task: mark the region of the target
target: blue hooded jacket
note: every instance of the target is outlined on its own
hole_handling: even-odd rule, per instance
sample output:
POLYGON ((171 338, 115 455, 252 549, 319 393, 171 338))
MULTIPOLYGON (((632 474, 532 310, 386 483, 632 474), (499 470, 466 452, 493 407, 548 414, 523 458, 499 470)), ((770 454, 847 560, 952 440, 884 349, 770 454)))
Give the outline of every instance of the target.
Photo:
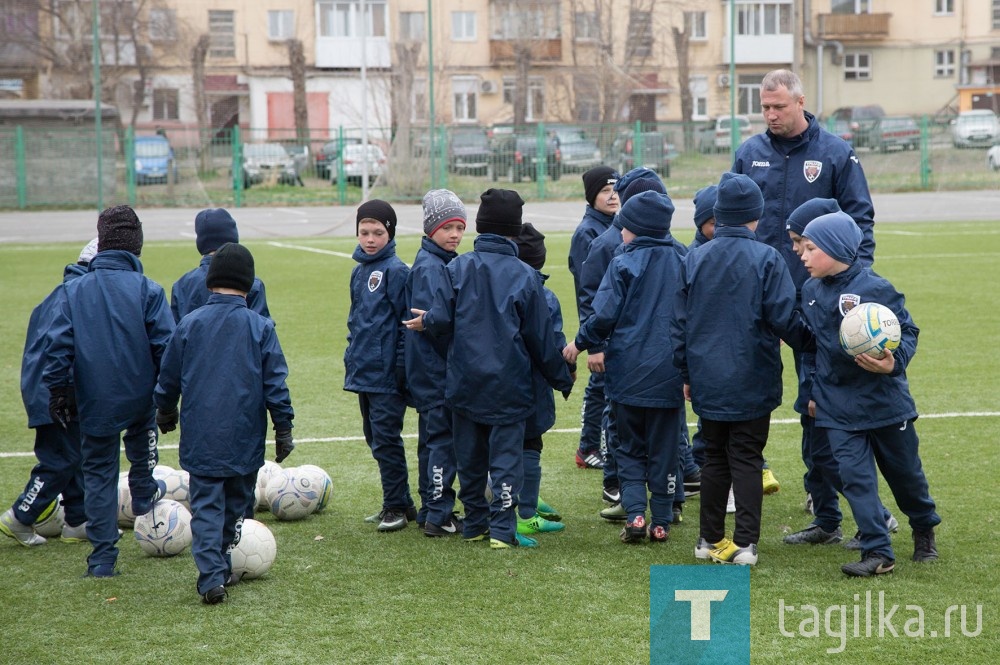
MULTIPOLYGON (((436 337, 421 332, 409 330, 405 332, 405 353, 407 384, 416 409, 420 413, 445 404, 446 366, 447 349, 451 336, 436 337)), ((406 297, 408 308, 430 309, 436 298, 450 289, 446 267, 458 254, 444 249, 425 235, 406 282, 406 297)))
POLYGON ((537 368, 552 388, 562 391, 571 391, 573 381, 567 365, 557 349, 552 324, 538 272, 517 259, 517 245, 501 236, 487 232, 475 238, 474 251, 459 256, 447 265, 450 288, 435 298, 435 305, 423 315, 426 332, 436 336, 453 334, 448 351, 446 399, 451 408, 474 422, 490 425, 511 424, 528 419, 536 410, 532 377, 533 368, 537 368))
MULTIPOLYGON (((182 317, 205 304, 212 293, 206 286, 206 280, 209 266, 213 255, 204 255, 198 266, 182 276, 174 283, 171 293, 170 306, 175 322, 179 322, 182 317)), ((252 286, 246 297, 248 308, 270 319, 270 314, 266 303, 265 286, 259 278, 255 276, 252 286)))
POLYGON ((352 272, 350 285, 351 305, 348 320, 348 338, 344 356, 345 370, 345 390, 358 393, 398 394, 396 369, 405 367, 403 319, 409 318, 405 294, 409 268, 395 255, 396 244, 394 239, 374 255, 367 255, 360 246, 356 247, 352 257, 359 263, 352 272))
POLYGON ((745 141, 736 152, 732 172, 747 174, 760 187, 765 203, 756 233, 759 240, 777 249, 785 260, 795 286, 800 288, 809 275, 793 250, 785 226, 787 218, 799 205, 813 198, 832 198, 837 200, 841 209, 854 219, 864 235, 858 255, 865 264, 871 265, 874 260, 875 242, 873 233, 874 209, 863 169, 851 146, 841 139, 822 128, 813 115, 805 113, 809 126, 802 135, 790 140, 774 136, 769 130, 745 141))
POLYGON ((587 293, 582 289, 581 276, 584 263, 588 257, 592 242, 612 225, 613 217, 605 214, 588 205, 585 210, 583 218, 572 235, 568 259, 569 269, 573 277, 579 317, 581 322, 586 319, 581 312, 589 307, 589 303, 593 297, 593 293, 587 293))
POLYGON ((152 395, 164 350, 174 330, 174 322, 162 287, 143 275, 139 258, 125 250, 105 250, 97 254, 91 262, 87 274, 64 285, 65 293, 49 333, 49 352, 42 379, 48 389, 75 383, 81 432, 95 436, 106 436, 118 433, 153 411, 152 395))
MULTIPOLYGON (((552 388, 537 367, 533 367, 533 380, 536 409, 534 414, 527 420, 525 430, 525 439, 540 437, 554 425, 556 417, 556 407, 552 388)), ((555 293, 548 288, 543 286, 543 290, 547 306, 552 322, 556 348, 560 355, 562 350, 566 345, 566 339, 563 330, 563 320, 560 303, 555 293)), ((540 272, 539 276, 543 283, 548 280, 549 276, 540 272)))

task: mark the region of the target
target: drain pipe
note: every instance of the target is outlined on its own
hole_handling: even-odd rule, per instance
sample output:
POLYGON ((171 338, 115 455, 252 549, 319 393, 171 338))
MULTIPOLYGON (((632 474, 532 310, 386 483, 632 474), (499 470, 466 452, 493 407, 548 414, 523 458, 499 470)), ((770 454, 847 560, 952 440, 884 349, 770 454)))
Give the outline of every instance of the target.
POLYGON ((817 59, 817 89, 815 113, 818 116, 822 115, 824 99, 823 69, 824 65, 824 48, 828 45, 835 48, 834 65, 842 62, 844 48, 842 42, 831 40, 815 40, 811 32, 812 13, 811 8, 811 0, 803 0, 803 7, 804 18, 803 23, 803 39, 805 46, 816 47, 817 59))

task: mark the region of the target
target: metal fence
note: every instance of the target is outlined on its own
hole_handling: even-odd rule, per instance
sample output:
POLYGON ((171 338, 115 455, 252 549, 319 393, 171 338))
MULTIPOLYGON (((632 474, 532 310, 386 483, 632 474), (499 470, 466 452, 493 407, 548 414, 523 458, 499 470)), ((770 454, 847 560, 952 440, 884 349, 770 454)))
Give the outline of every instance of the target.
MULTIPOLYGON (((715 135, 713 127, 703 123, 690 123, 497 126, 486 128, 462 125, 401 129, 369 128, 367 151, 359 127, 304 131, 272 129, 174 130, 160 136, 170 153, 159 165, 151 164, 156 141, 120 128, 107 128, 99 143, 92 132, 0 126, 0 209, 81 208, 98 204, 97 144, 101 149, 101 198, 104 204, 123 203, 145 207, 177 207, 299 205, 353 205, 361 200, 363 175, 367 172, 372 196, 394 201, 417 202, 429 188, 447 187, 469 202, 489 187, 516 188, 526 200, 583 198, 579 173, 599 163, 624 171, 636 166, 648 166, 660 173, 673 197, 688 197, 703 186, 716 182, 732 163, 727 137, 715 135)), ((893 143, 871 134, 851 136, 873 192, 979 189, 996 187, 997 174, 988 162, 987 146, 961 150, 953 145, 952 125, 934 123, 927 117, 916 120, 917 134, 893 143)), ((845 133, 831 122, 829 130, 845 133)))

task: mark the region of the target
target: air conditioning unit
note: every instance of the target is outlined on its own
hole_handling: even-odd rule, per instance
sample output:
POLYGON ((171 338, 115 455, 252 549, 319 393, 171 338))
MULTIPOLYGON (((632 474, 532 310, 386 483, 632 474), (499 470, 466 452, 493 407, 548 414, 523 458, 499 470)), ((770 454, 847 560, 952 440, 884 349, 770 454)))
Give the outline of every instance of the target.
POLYGON ((495 81, 487 80, 483 80, 481 83, 481 93, 486 94, 494 94, 498 92, 498 86, 495 81))
POLYGON ((718 87, 723 88, 728 88, 731 83, 729 74, 719 74, 717 77, 717 83, 718 87))

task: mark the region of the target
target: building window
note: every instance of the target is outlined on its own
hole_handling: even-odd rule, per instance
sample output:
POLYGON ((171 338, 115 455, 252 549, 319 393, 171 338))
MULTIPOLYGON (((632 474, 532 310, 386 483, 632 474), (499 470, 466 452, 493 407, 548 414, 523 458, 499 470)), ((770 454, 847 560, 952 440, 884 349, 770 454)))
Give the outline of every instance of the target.
POLYGON ((574 109, 577 122, 594 123, 600 122, 601 116, 600 100, 598 87, 592 76, 586 75, 573 77, 574 95, 575 100, 574 109))
POLYGON ((272 10, 268 12, 268 39, 276 41, 284 41, 294 37, 294 12, 290 10, 272 10))
POLYGON ((846 53, 844 56, 844 76, 845 80, 871 80, 871 53, 846 53))
POLYGON ((361 10, 362 4, 361 0, 332 1, 319 1, 320 31, 320 37, 347 38, 358 38, 362 35, 361 26, 366 23, 367 28, 365 35, 369 37, 386 37, 388 33, 387 5, 385 0, 366 0, 364 4, 368 20, 362 21, 361 10))
MULTIPOLYGON (((545 83, 543 79, 539 78, 530 78, 528 84, 528 96, 525 120, 529 122, 538 121, 544 118, 545 83)), ((516 83, 514 79, 503 79, 503 100, 505 103, 514 104, 516 93, 516 83)), ((594 90, 595 95, 594 100, 596 103, 596 87, 594 90)))
POLYGON ((692 97, 692 120, 702 120, 707 119, 708 99, 708 77, 699 75, 689 77, 689 87, 692 97))
POLYGON ((600 39, 600 34, 599 17, 597 12, 574 12, 574 38, 579 41, 596 41, 600 39))
MULTIPOLYGON (((77 0, 55 0, 52 12, 53 34, 58 38, 78 38, 80 34, 90 36, 92 18, 91 3, 81 3, 77 0)), ((102 0, 99 4, 101 38, 107 40, 120 39, 121 35, 132 34, 135 20, 135 8, 131 3, 102 0)), ((0 13, 0 20, 6 25, 11 3, 7 2, 0 13)), ((50 3, 43 3, 44 7, 50 3)))
POLYGON ((995 30, 1000 28, 1000 0, 992 0, 992 28, 995 30))
POLYGON ((426 122, 428 118, 428 111, 429 107, 428 98, 428 80, 425 78, 414 78, 411 99, 411 122, 426 122))
POLYGON ((149 15, 149 34, 151 41, 175 41, 177 38, 177 31, 176 12, 172 9, 151 9, 149 15))
POLYGON ((461 11, 451 12, 452 22, 452 41, 476 41, 476 12, 461 11))
POLYGON ((478 99, 479 79, 474 77, 457 77, 452 79, 453 103, 453 121, 458 122, 476 122, 478 117, 477 105, 478 99))
POLYGON ((937 50, 935 53, 935 77, 944 78, 949 78, 955 75, 955 69, 956 62, 954 50, 937 50))
POLYGON ((425 41, 426 37, 426 18, 424 12, 400 12, 400 37, 402 40, 417 41, 425 41))
POLYGON ((792 33, 792 4, 788 2, 774 3, 758 2, 747 4, 737 5, 737 21, 736 34, 744 36, 779 35, 787 35, 792 33))
POLYGON ((178 90, 169 88, 158 88, 153 90, 152 99, 152 115, 154 120, 179 120, 179 115, 178 90))
POLYGON ((954 0, 935 0, 935 14, 954 14, 954 0))
POLYGON ((871 13, 871 0, 831 0, 831 13, 836 14, 864 14, 871 13))
POLYGON ((235 12, 226 10, 208 10, 210 40, 209 57, 235 57, 235 12))
POLYGON ((694 12, 684 12, 685 23, 685 27, 690 40, 695 41, 702 41, 707 40, 707 12, 701 11, 694 12))
POLYGON ((743 115, 750 115, 759 114, 762 112, 760 100, 760 87, 763 77, 762 75, 738 75, 737 80, 737 113, 743 115))
POLYGON ((557 39, 561 37, 560 0, 535 0, 529 4, 519 0, 493 0, 490 4, 491 39, 502 40, 533 39, 557 39))
POLYGON ((627 57, 645 57, 651 55, 653 43, 653 34, 652 13, 648 11, 642 11, 632 10, 629 15, 628 34, 627 57))

